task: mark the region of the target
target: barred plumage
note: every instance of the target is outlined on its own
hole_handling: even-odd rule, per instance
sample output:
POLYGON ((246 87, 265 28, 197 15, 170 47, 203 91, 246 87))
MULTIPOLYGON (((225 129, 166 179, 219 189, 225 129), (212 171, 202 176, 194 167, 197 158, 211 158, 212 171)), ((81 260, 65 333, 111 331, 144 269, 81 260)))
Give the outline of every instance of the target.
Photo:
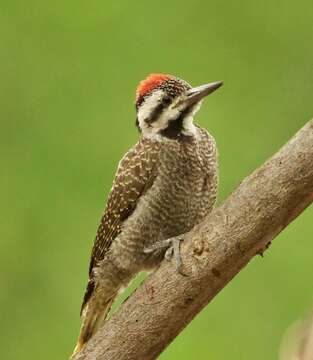
POLYGON ((96 331, 105 319, 112 303, 118 292, 141 270, 152 269, 160 263, 166 249, 161 249, 148 253, 144 250, 160 242, 189 231, 211 211, 217 195, 218 172, 217 151, 214 139, 207 131, 193 124, 193 116, 200 106, 201 99, 222 84, 216 83, 194 89, 184 81, 169 75, 158 75, 151 76, 141 83, 137 91, 137 120, 141 133, 141 137, 137 144, 128 151, 120 162, 109 197, 106 208, 99 227, 92 252, 89 271, 89 280, 82 307, 83 323, 76 351, 80 349, 96 331))

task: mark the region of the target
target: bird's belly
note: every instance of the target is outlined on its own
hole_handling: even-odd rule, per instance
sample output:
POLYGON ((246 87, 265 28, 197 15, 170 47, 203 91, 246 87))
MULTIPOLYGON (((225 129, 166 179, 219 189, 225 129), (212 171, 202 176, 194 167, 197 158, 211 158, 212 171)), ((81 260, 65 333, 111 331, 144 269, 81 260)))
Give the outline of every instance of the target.
POLYGON ((137 213, 136 220, 134 217, 134 225, 139 225, 141 229, 145 229, 145 236, 144 240, 145 244, 149 244, 169 238, 186 232, 192 229, 197 222, 199 213, 205 197, 204 186, 205 179, 202 173, 193 171, 187 172, 178 176, 173 172, 171 176, 162 179, 151 188, 139 204, 137 213))
POLYGON ((193 186, 188 190, 177 187, 176 191, 170 195, 164 191, 161 195, 159 192, 149 194, 138 205, 133 215, 126 221, 121 233, 112 245, 111 250, 116 253, 115 258, 119 258, 120 267, 133 271, 137 271, 153 267, 163 258, 163 251, 156 252, 154 256, 148 256, 144 252, 144 248, 148 248, 155 243, 187 232, 193 228, 196 223, 199 210, 199 206, 198 201, 201 197, 201 192, 197 186, 193 186), (135 265, 139 268, 132 269, 135 265))
POLYGON ((149 190, 140 198, 132 215, 125 221, 121 232, 112 244, 111 251, 116 252, 116 258, 121 254, 120 260, 125 268, 130 268, 135 264, 141 264, 143 268, 152 266, 162 258, 162 254, 150 264, 147 263, 147 255, 143 252, 144 248, 148 248, 155 243, 190 231, 199 221, 199 214, 203 215, 203 204, 209 201, 206 181, 207 181, 207 176, 197 162, 190 162, 186 164, 174 161, 171 165, 163 163, 159 170, 159 175, 149 190))
POLYGON ((189 231, 193 228, 197 221, 198 214, 200 209, 201 198, 203 194, 201 190, 202 186, 202 182, 201 179, 197 179, 197 181, 193 184, 189 182, 187 187, 182 184, 179 184, 179 182, 173 183, 171 197, 163 196, 164 209, 162 210, 162 225, 160 228, 160 235, 165 238, 175 236, 189 231))

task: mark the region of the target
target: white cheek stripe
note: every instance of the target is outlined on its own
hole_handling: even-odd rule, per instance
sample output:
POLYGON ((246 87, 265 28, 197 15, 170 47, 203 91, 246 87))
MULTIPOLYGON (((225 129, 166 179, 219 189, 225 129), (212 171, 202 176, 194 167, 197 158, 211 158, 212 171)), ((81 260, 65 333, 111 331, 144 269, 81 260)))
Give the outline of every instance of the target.
POLYGON ((144 120, 148 118, 150 118, 149 117, 153 110, 158 104, 161 100, 162 96, 162 92, 163 91, 160 90, 153 92, 143 103, 140 107, 137 115, 140 128, 143 130, 147 125, 144 120))
POLYGON ((192 111, 188 116, 184 118, 183 123, 183 129, 182 133, 185 135, 196 135, 196 128, 193 123, 193 119, 194 115, 198 112, 202 104, 202 101, 201 101, 197 104, 195 105, 192 111))
MULTIPOLYGON (((148 97, 139 109, 138 114, 137 114, 139 126, 144 137, 156 140, 161 142, 163 137, 159 134, 160 130, 165 129, 168 125, 168 120, 177 118, 182 110, 179 106, 175 108, 175 102, 170 105, 169 108, 164 110, 160 115, 157 121, 150 124, 146 123, 145 119, 148 119, 152 112, 158 105, 162 99, 163 91, 161 90, 157 90, 148 97)), ((201 103, 199 103, 193 110, 184 120, 183 125, 183 129, 182 133, 185 135, 193 135, 196 133, 196 129, 193 123, 193 117, 195 113, 200 109, 201 103)), ((182 99, 177 99, 178 102, 182 99)))

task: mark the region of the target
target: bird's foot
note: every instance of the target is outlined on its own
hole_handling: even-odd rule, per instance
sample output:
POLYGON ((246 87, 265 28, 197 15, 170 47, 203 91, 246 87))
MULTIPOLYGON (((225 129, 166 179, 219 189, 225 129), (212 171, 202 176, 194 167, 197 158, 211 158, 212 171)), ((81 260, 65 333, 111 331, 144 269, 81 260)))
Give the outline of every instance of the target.
POLYGON ((180 247, 180 243, 184 240, 183 236, 178 236, 176 237, 175 237, 164 240, 157 242, 149 247, 148 248, 144 248, 144 253, 151 253, 158 250, 165 248, 167 248, 164 257, 169 262, 174 255, 176 271, 181 274, 185 275, 181 270, 182 260, 181 262, 180 247))

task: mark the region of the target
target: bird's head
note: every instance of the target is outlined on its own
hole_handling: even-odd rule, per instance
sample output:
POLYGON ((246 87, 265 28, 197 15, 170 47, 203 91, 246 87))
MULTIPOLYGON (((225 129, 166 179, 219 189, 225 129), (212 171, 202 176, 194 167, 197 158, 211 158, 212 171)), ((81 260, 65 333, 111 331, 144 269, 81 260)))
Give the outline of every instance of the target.
POLYGON ((203 98, 219 88, 223 83, 220 81, 192 88, 186 81, 171 75, 163 74, 151 74, 144 80, 139 83, 136 93, 137 126, 144 137, 158 140, 163 137, 172 138, 178 138, 183 135, 188 136, 192 136, 195 132, 195 128, 193 124, 193 116, 199 110, 203 98))

